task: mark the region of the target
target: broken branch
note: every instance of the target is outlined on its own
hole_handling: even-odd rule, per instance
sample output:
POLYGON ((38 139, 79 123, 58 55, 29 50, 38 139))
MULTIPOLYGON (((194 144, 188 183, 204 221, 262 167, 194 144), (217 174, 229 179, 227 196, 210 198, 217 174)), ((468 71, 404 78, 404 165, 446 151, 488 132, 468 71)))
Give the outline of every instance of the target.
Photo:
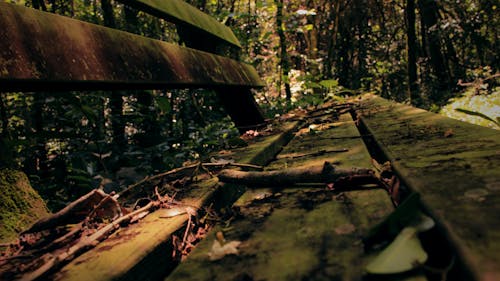
MULTIPOLYGON (((196 169, 200 167, 200 163, 196 163, 188 166, 178 168, 165 172, 150 177, 146 177, 140 181, 127 187, 127 188, 119 193, 119 197, 123 197, 135 188, 147 182, 159 179, 165 178, 168 180, 173 180, 184 177, 191 177, 196 169)), ((263 170, 264 167, 250 164, 229 162, 225 163, 201 163, 201 168, 214 169, 222 169, 226 167, 231 166, 250 169, 263 170)))
POLYGON ((275 171, 253 172, 249 172, 225 169, 221 171, 218 176, 220 181, 228 183, 233 183, 251 186, 277 186, 292 185, 298 183, 333 183, 346 178, 353 177, 357 178, 361 177, 373 179, 373 182, 377 182, 371 169, 360 168, 344 169, 337 169, 330 162, 325 162, 324 166, 315 166, 304 168, 293 168, 275 171))
POLYGON ((87 217, 88 212, 94 209, 94 206, 100 202, 108 195, 102 190, 95 189, 90 192, 76 200, 71 203, 61 210, 54 214, 50 216, 43 218, 39 220, 35 223, 27 230, 21 234, 32 233, 47 229, 53 228, 60 225, 70 224, 69 220, 70 221, 76 222, 80 216, 87 217))
POLYGON ((131 220, 135 216, 143 212, 149 211, 159 204, 156 202, 151 202, 143 207, 119 218, 100 229, 92 235, 84 237, 76 244, 70 247, 70 248, 58 255, 47 254, 41 257, 40 260, 47 260, 44 264, 36 270, 26 274, 21 277, 22 280, 34 280, 39 278, 49 272, 70 261, 87 250, 96 246, 101 241, 111 234, 123 224, 131 220))
POLYGON ((346 152, 349 150, 345 148, 341 148, 343 149, 327 150, 321 150, 309 153, 294 153, 282 154, 277 156, 276 159, 292 159, 304 157, 311 157, 318 156, 331 153, 337 153, 346 152))

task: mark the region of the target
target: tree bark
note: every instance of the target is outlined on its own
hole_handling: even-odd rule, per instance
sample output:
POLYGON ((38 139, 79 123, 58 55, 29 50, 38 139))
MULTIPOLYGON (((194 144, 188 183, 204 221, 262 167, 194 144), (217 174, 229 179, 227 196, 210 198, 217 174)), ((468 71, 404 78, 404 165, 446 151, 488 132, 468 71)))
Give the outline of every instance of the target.
POLYGON ((416 56, 417 46, 415 24, 415 0, 406 0, 406 10, 407 36, 407 53, 408 85, 408 95, 410 99, 412 105, 418 105, 420 102, 420 97, 418 93, 417 74, 417 69, 416 56))
POLYGON ((116 28, 116 23, 115 19, 112 5, 110 0, 101 0, 101 6, 103 13, 104 24, 106 27, 115 28, 116 28))
POLYGON ((283 28, 283 0, 275 0, 275 4, 277 5, 276 18, 277 32, 279 37, 280 47, 280 61, 281 73, 283 80, 285 89, 285 93, 286 101, 290 103, 292 95, 289 80, 290 65, 287 52, 287 46, 285 34, 283 28))
MULTIPOLYGON (((450 75, 445 58, 442 52, 442 47, 440 41, 440 37, 438 33, 429 29, 437 24, 438 24, 438 6, 435 0, 420 0, 418 1, 421 16, 427 32, 426 36, 431 63, 438 81, 440 90, 450 89, 452 84, 450 75)), ((440 97, 430 97, 434 100, 438 100, 440 97)))

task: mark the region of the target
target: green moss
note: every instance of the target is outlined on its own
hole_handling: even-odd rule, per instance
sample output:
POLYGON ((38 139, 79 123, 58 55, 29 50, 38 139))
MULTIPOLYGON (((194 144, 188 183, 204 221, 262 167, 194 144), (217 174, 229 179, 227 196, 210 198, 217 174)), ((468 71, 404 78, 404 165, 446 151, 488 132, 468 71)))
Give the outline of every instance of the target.
POLYGON ((7 242, 15 238, 18 233, 43 216, 47 215, 48 211, 43 201, 36 191, 31 186, 28 179, 25 174, 19 171, 8 169, 2 169, 0 172, 0 242, 7 242))
POLYGON ((215 19, 183 1, 179 0, 162 1, 154 0, 141 0, 139 1, 122 1, 124 2, 137 7, 146 7, 147 12, 151 10, 153 14, 160 14, 160 16, 168 19, 173 18, 181 22, 183 22, 202 30, 218 37, 235 46, 242 48, 238 40, 231 30, 231 29, 219 22, 215 19))

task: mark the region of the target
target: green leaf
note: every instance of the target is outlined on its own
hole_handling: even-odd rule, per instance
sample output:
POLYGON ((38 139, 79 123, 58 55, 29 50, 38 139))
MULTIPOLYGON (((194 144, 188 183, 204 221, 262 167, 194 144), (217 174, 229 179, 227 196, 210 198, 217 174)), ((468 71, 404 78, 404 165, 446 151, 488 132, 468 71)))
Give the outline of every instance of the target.
POLYGON ((331 89, 338 86, 339 85, 338 80, 333 79, 329 79, 327 80, 323 80, 319 82, 320 85, 328 89, 331 89))
POLYGON ((158 96, 160 97, 156 97, 156 102, 158 106, 158 107, 163 113, 167 113, 168 114, 171 110, 171 106, 170 102, 168 98, 163 96, 158 96))
POLYGON ((82 113, 84 114, 87 119, 89 119, 89 121, 94 122, 97 120, 97 115, 92 108, 86 105, 82 105, 81 108, 82 113))
POLYGON ((467 109, 460 108, 456 108, 455 110, 469 115, 477 116, 492 122, 498 126, 500 127, 500 117, 497 117, 497 121, 496 121, 488 116, 479 112, 467 110, 467 109))

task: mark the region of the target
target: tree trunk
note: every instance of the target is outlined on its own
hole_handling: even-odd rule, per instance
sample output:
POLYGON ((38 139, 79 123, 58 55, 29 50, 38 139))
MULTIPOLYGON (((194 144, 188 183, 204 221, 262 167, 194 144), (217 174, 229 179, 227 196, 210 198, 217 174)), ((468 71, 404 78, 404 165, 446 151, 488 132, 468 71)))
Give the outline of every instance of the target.
POLYGON ((116 28, 116 23, 115 19, 112 5, 110 0, 101 0, 101 6, 103 13, 104 24, 106 27, 115 28, 116 28))
POLYGON ((415 0, 406 0, 406 12, 407 34, 407 53, 408 85, 408 95, 410 99, 412 105, 418 105, 420 102, 420 97, 418 92, 417 75, 417 71, 416 54, 417 46, 415 24, 415 0))
POLYGON ((288 59, 286 37, 283 28, 283 0, 275 0, 275 4, 277 5, 276 18, 277 32, 279 37, 280 45, 280 60, 281 74, 283 79, 285 90, 286 101, 289 103, 291 102, 291 98, 292 96, 289 81, 290 64, 288 59))
MULTIPOLYGON (((432 27, 438 24, 438 6, 435 0, 419 0, 419 5, 421 17, 426 29, 427 46, 433 68, 439 84, 439 90, 443 90, 450 89, 452 82, 445 58, 443 55, 439 35, 437 32, 429 30, 432 27)), ((434 100, 438 100, 440 97, 430 97, 434 100)))
MULTIPOLYGON (((109 106, 111 111, 112 134, 113 144, 113 151, 123 151, 127 143, 125 136, 125 124, 122 119, 123 117, 123 102, 122 93, 115 91, 113 91, 110 96, 109 106)), ((111 28, 116 28, 116 23, 113 8, 110 0, 101 0, 101 6, 103 13, 104 25, 111 28)))
POLYGON ((125 136, 125 124, 122 119, 123 117, 123 103, 122 94, 119 92, 113 91, 110 96, 109 107, 111 111, 110 113, 112 128, 113 150, 118 151, 123 151, 127 143, 125 136))
POLYGON ((333 22, 333 28, 331 32, 329 37, 332 39, 328 41, 328 55, 325 61, 324 79, 331 79, 333 76, 333 69, 335 58, 335 54, 337 43, 337 37, 339 29, 340 7, 340 0, 336 0, 334 3, 334 11, 332 8, 332 14, 329 19, 333 22))
POLYGON ((0 120, 2 125, 1 127, 2 131, 0 133, 0 169, 6 167, 10 167, 14 164, 13 159, 13 154, 11 142, 11 138, 8 125, 9 119, 6 105, 4 99, 4 93, 0 93, 0 120))

